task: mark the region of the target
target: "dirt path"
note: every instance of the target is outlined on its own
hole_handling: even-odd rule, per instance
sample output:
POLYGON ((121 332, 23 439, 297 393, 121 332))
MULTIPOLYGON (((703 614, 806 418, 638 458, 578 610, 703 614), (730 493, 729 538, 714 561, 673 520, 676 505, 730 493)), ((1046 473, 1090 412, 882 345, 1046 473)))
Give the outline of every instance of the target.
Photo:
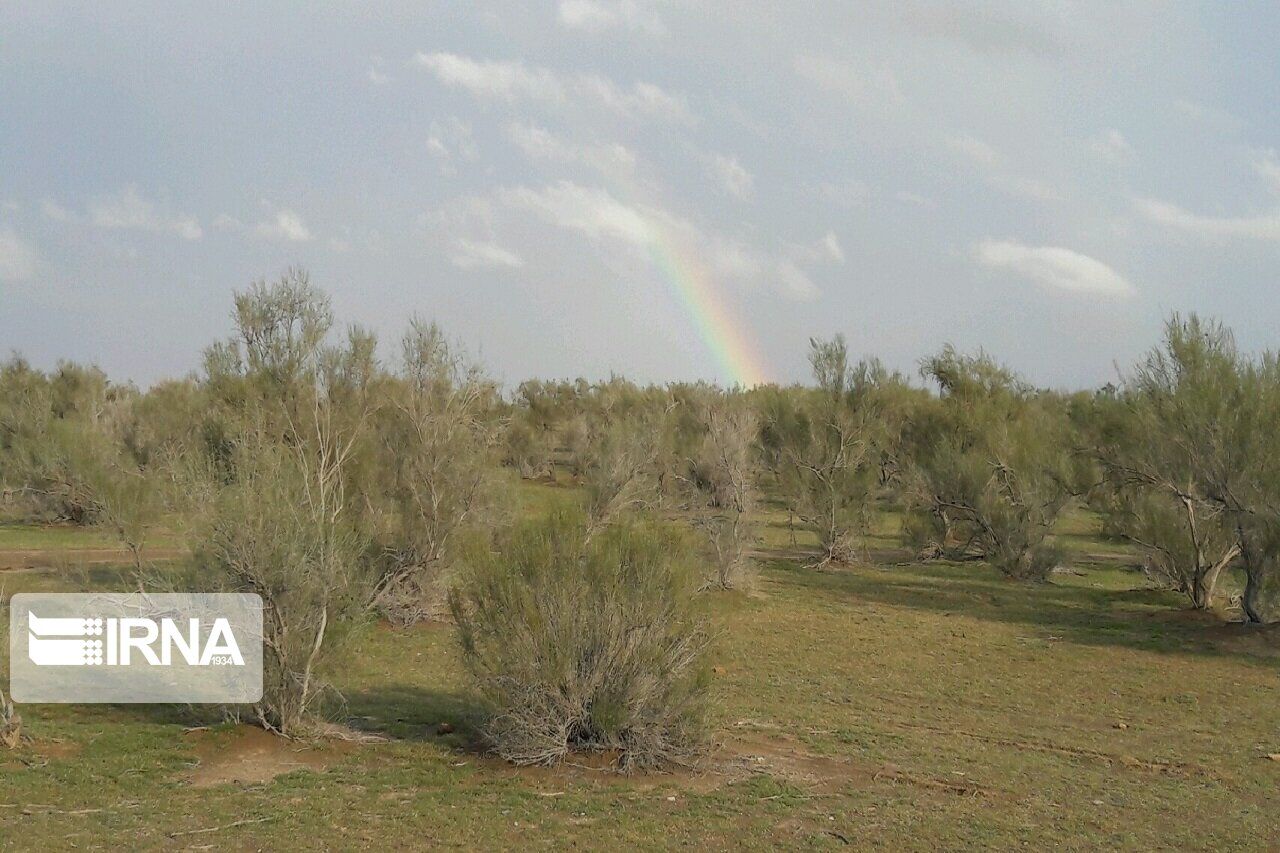
MULTIPOLYGON (((35 572, 52 571, 68 566, 87 564, 106 564, 130 562, 133 556, 124 547, 110 548, 95 547, 91 548, 62 547, 54 549, 0 549, 0 572, 35 572)), ((146 560, 165 560, 178 558, 186 554, 185 549, 168 547, 147 548, 142 554, 146 560)))

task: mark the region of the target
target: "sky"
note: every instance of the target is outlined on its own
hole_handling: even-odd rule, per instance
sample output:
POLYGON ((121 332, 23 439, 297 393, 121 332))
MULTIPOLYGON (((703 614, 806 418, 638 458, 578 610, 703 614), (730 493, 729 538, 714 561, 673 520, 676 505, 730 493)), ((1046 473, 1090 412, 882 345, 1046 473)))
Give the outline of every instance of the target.
POLYGON ((792 4, 751 0, 549 0, 531 3, 82 3, 18 0, 0 5, 0 346, 47 368, 65 357, 143 385, 198 369, 203 347, 231 333, 231 294, 298 264, 331 296, 338 321, 375 329, 389 361, 411 316, 436 320, 500 381, 623 374, 645 383, 707 378, 724 384, 804 380, 808 338, 844 334, 852 348, 908 373, 945 343, 987 351, 1042 387, 1092 387, 1109 381, 1155 343, 1171 311, 1196 311, 1225 321, 1246 349, 1275 348, 1280 319, 1279 5, 1138 0, 961 3, 902 0, 792 4))

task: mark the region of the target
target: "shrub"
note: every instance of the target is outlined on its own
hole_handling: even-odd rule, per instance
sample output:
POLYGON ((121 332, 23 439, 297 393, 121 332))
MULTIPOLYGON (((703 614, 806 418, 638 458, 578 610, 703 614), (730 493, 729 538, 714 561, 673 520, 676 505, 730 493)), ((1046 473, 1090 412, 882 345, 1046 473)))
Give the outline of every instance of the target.
POLYGON ((587 520, 578 514, 561 513, 521 524, 500 536, 495 547, 469 559, 449 600, 458 625, 465 664, 493 711, 483 731, 495 750, 506 759, 521 764, 551 764, 576 750, 617 751, 621 769, 646 768, 686 760, 697 752, 705 733, 707 635, 692 607, 699 579, 691 564, 687 542, 672 528, 627 517, 590 536, 587 520))
POLYGON ((909 432, 910 454, 903 480, 905 502, 913 517, 904 528, 909 535, 929 536, 927 552, 950 556, 979 555, 1011 578, 1042 581, 1063 555, 1048 537, 1071 493, 1070 486, 1076 476, 1069 454, 1069 423, 1064 412, 983 354, 967 358, 949 347, 923 365, 922 374, 938 382, 941 397, 917 408, 909 432))
POLYGON ((492 446, 496 440, 496 419, 490 416, 497 389, 447 342, 437 325, 414 320, 402 341, 403 371, 390 383, 377 419, 377 457, 370 489, 379 493, 380 529, 377 542, 381 568, 375 602, 384 615, 405 625, 428 616, 443 602, 442 575, 455 553, 458 536, 493 514, 492 446))
POLYGON ((0 744, 9 749, 16 749, 23 740, 22 725, 22 718, 16 711, 11 700, 6 697, 3 691, 0 691, 0 744))
POLYGON ((791 514, 816 535, 820 549, 817 565, 854 560, 857 540, 869 527, 876 489, 879 485, 891 445, 896 415, 885 403, 891 398, 885 391, 901 382, 873 360, 850 366, 845 341, 838 336, 830 342, 811 340, 810 360, 818 388, 773 393, 765 400, 761 445, 777 491, 791 514))
POLYGON ((318 673, 366 611, 373 583, 360 559, 364 543, 345 509, 340 464, 347 446, 322 433, 315 442, 291 448, 251 433, 238 441, 234 457, 237 481, 219 491, 207 528, 194 545, 195 568, 204 584, 217 590, 258 593, 263 599, 264 695, 254 710, 263 726, 287 735, 305 727, 316 715, 325 687, 318 673))
POLYGON ((679 461, 669 479, 677 484, 677 494, 694 527, 705 535, 708 557, 703 574, 703 588, 731 589, 748 586, 754 578, 748 548, 755 535, 749 517, 757 502, 757 455, 754 444, 759 425, 755 413, 740 394, 725 394, 716 389, 698 389, 683 406, 687 411, 677 431, 690 433, 689 437, 677 441, 679 461))

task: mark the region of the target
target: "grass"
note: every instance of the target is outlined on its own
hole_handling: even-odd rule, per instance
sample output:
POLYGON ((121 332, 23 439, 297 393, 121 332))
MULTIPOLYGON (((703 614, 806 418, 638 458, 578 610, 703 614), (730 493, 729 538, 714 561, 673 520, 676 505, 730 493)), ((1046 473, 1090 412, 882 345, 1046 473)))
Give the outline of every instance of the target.
MULTIPOLYGON (((701 771, 623 778, 579 767, 519 771, 476 752, 471 736, 478 712, 462 676, 450 626, 371 627, 336 674, 353 725, 389 736, 385 743, 313 746, 325 765, 254 784, 198 788, 189 783, 192 763, 234 753, 241 733, 227 727, 184 734, 200 717, 177 707, 29 706, 21 709, 34 742, 18 753, 0 753, 0 846, 169 848, 175 846, 345 848, 368 846, 665 848, 874 847, 918 849, 976 847, 1268 848, 1279 840, 1280 764, 1265 757, 1280 750, 1280 644, 1272 631, 1251 632, 1189 615, 1175 596, 1150 588, 1118 546, 1093 539, 1089 518, 1075 515, 1064 534, 1083 572, 1031 587, 1005 581, 983 565, 892 563, 818 572, 789 557, 765 560, 756 592, 708 597, 717 628, 718 751, 701 771)), ((47 573, 3 576, 5 590, 126 585, 124 570, 97 568, 71 582, 47 573)), ((785 518, 768 517, 767 545, 782 551, 791 545, 785 518)), ((878 520, 874 544, 896 547, 894 519, 878 520)), ((520 487, 529 507, 558 499, 551 488, 520 487)))

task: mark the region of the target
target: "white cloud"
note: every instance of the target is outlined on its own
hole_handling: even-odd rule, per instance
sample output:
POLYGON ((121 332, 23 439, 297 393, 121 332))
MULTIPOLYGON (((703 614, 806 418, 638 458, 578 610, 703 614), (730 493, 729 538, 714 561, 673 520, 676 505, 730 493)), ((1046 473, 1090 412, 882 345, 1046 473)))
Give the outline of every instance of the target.
POLYGON ((794 69, 800 77, 820 87, 842 94, 856 104, 864 107, 880 105, 900 105, 906 100, 892 71, 886 66, 859 67, 822 55, 800 55, 794 61, 794 69))
POLYGON ((529 68, 518 62, 478 61, 452 53, 440 52, 430 54, 419 52, 415 57, 415 62, 431 71, 446 84, 465 89, 477 96, 508 100, 527 99, 559 103, 566 99, 565 89, 555 74, 544 68, 529 68))
POLYGON ((1085 147, 1087 152, 1098 159, 1108 163, 1121 163, 1133 157, 1133 149, 1121 132, 1115 129, 1109 129, 1085 141, 1085 147))
POLYGON ((841 264, 845 263, 845 255, 842 247, 836 235, 833 231, 829 231, 822 240, 821 244, 830 259, 835 262, 841 264))
POLYGON ((935 199, 910 191, 899 191, 894 194, 895 199, 899 201, 930 210, 935 210, 939 207, 938 203, 935 199))
POLYGON ((584 187, 568 181, 562 181, 541 190, 520 187, 501 191, 500 197, 507 205, 525 209, 560 227, 578 231, 593 239, 607 237, 621 240, 634 246, 647 246, 657 237, 651 218, 639 209, 619 202, 604 189, 584 187))
POLYGON ((1118 297, 1131 296, 1134 292, 1134 286, 1109 266, 1089 256, 1064 248, 1048 246, 1030 246, 1011 241, 986 239, 974 246, 974 254, 977 261, 984 266, 1013 273, 1049 287, 1071 291, 1118 297))
POLYGON ((636 164, 635 154, 628 148, 620 144, 579 144, 568 141, 536 125, 513 122, 506 125, 505 132, 509 140, 530 159, 566 163, 582 164, 608 175, 633 172, 636 164))
POLYGON ((371 58, 371 63, 366 75, 369 82, 380 86, 385 85, 391 81, 391 77, 385 71, 385 63, 382 57, 375 56, 371 58))
POLYGON ((1025 53, 1034 56, 1052 58, 1065 52, 1063 26, 1067 15, 1053 16, 1054 4, 1014 3, 1010 9, 1001 9, 992 4, 889 4, 896 14, 896 25, 915 35, 958 42, 978 53, 993 54, 1025 53))
POLYGON ((783 293, 798 301, 810 301, 817 298, 820 294, 819 290, 807 274, 792 262, 784 259, 777 264, 776 271, 777 280, 782 289, 783 293))
POLYGON ((558 7, 559 22, 566 28, 595 33, 614 28, 663 36, 667 31, 660 17, 654 12, 635 0, 615 0, 611 2, 604 0, 560 0, 558 7))
POLYGON ((975 137, 968 135, 952 135, 947 138, 947 145, 974 162, 983 166, 994 167, 999 163, 1001 158, 994 148, 987 143, 975 137))
POLYGON ((431 121, 426 142, 427 152, 434 158, 441 161, 441 170, 445 173, 453 173, 455 160, 469 162, 478 159, 479 152, 474 140, 470 124, 454 116, 443 122, 431 121))
POLYGON ((632 118, 656 118, 670 120, 688 120, 689 113, 683 98, 670 94, 653 84, 638 81, 627 90, 601 76, 584 74, 562 75, 545 68, 525 65, 515 61, 482 61, 451 53, 419 53, 413 60, 448 85, 463 89, 478 97, 514 102, 527 101, 557 106, 588 99, 618 114, 632 118))
POLYGON ((518 268, 524 265, 523 259, 517 254, 493 242, 474 241, 459 238, 456 242, 456 253, 450 258, 453 265, 461 269, 471 269, 518 268))
POLYGON ((305 242, 313 239, 312 233, 298 214, 290 209, 279 209, 271 220, 258 223, 255 229, 257 234, 267 238, 295 242, 305 242))
MULTIPOLYGON (((110 229, 130 229, 161 233, 173 233, 187 240, 197 240, 204 234, 196 218, 185 215, 173 215, 160 210, 153 202, 141 196, 135 186, 129 186, 117 196, 98 198, 90 202, 88 209, 88 219, 94 226, 110 229)), ((45 209, 46 216, 50 215, 51 210, 45 209)))
POLYGON ((11 230, 7 229, 0 229, 0 282, 15 282, 28 280, 35 275, 37 263, 37 254, 34 247, 11 230))
POLYGON ((1273 190, 1280 191, 1280 165, 1277 161, 1276 151, 1268 149, 1259 153, 1254 165, 1256 171, 1273 190))
POLYGON ((62 223, 67 223, 77 221, 78 217, 75 213, 65 208, 59 204, 49 199, 46 199, 41 201, 41 212, 44 217, 52 221, 62 223))
POLYGON ((1058 190, 1047 184, 1035 179, 997 175, 991 179, 992 184, 1002 191, 1013 196, 1038 201, 1056 201, 1061 200, 1062 196, 1058 190))
POLYGON ((754 194, 754 176, 741 165, 735 157, 713 154, 707 158, 707 163, 710 174, 714 178, 724 191, 742 200, 749 200, 754 194))
POLYGON ((498 200, 504 207, 531 213, 556 226, 581 233, 594 241, 616 241, 639 251, 647 264, 647 251, 655 247, 663 249, 673 240, 688 246, 716 277, 755 285, 767 285, 788 298, 808 300, 817 297, 820 292, 807 274, 789 257, 772 253, 725 236, 705 233, 692 223, 660 208, 622 203, 605 189, 584 187, 566 180, 540 189, 520 187, 499 191, 498 200))
POLYGON ((1266 240, 1280 240, 1280 211, 1250 216, 1232 217, 1215 217, 1196 214, 1173 204, 1151 199, 1136 199, 1135 205, 1139 212, 1153 222, 1195 234, 1204 238, 1236 238, 1266 240))
POLYGON ((858 207, 865 203, 871 194, 870 188, 864 182, 853 180, 838 183, 827 181, 822 182, 816 185, 808 185, 811 191, 815 190, 827 200, 841 207, 848 208, 858 207))
POLYGON ((993 147, 984 141, 970 135, 953 135, 946 138, 946 145, 984 170, 987 182, 1000 191, 1011 196, 1038 201, 1051 201, 1060 200, 1061 196, 1057 190, 1041 181, 1011 174, 1005 157, 993 147))

